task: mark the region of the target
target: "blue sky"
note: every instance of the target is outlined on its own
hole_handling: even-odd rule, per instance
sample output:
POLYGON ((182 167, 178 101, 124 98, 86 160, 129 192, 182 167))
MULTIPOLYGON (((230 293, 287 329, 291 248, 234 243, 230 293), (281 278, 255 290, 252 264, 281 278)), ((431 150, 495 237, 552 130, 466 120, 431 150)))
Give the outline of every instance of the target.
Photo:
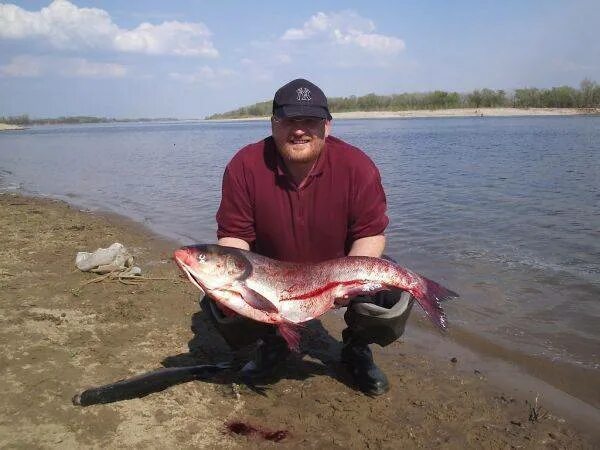
POLYGON ((526 86, 549 87, 567 84, 575 87, 586 77, 600 83, 600 38, 597 33, 600 2, 593 0, 547 1, 326 1, 312 2, 260 1, 128 1, 49 0, 0 3, 0 115, 28 114, 32 117, 51 117, 63 115, 92 115, 116 117, 163 117, 198 118, 271 98, 277 88, 293 78, 304 77, 320 85, 328 96, 340 96, 442 90, 468 91, 485 87, 508 90, 526 86))

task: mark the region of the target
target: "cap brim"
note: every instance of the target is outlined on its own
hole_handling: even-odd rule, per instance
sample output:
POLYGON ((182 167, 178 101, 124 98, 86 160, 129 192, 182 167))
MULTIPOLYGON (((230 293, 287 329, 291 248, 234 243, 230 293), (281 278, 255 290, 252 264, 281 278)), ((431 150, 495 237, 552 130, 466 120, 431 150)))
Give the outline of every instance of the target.
POLYGON ((284 105, 279 107, 274 110, 274 115, 278 117, 286 118, 301 117, 310 117, 321 118, 329 120, 333 118, 325 108, 315 106, 293 105, 284 105))

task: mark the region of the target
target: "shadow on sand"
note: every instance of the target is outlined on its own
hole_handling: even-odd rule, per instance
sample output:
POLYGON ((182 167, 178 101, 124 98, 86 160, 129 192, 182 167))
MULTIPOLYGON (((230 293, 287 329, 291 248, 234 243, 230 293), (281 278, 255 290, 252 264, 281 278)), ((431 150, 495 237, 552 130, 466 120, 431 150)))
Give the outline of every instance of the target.
POLYGON ((73 404, 80 406, 107 403, 142 397, 152 393, 161 391, 175 385, 191 381, 201 381, 221 385, 242 384, 258 394, 264 395, 269 385, 283 379, 305 380, 315 375, 324 375, 329 376, 350 387, 354 387, 352 380, 338 359, 342 344, 331 336, 318 319, 307 323, 302 335, 301 352, 291 354, 284 364, 280 364, 268 379, 261 380, 261 385, 249 383, 238 375, 238 371, 253 355, 254 345, 235 351, 230 348, 203 311, 199 311, 192 316, 191 327, 194 336, 188 343, 189 352, 167 357, 161 362, 164 367, 140 375, 84 391, 73 397, 73 404))

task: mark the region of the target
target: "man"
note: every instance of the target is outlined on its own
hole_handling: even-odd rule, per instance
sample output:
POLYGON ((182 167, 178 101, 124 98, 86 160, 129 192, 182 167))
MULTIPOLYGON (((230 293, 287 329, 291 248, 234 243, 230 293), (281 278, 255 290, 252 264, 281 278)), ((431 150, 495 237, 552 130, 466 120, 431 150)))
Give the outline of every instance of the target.
MULTIPOLYGON (((223 179, 221 203, 217 214, 218 244, 249 250, 275 259, 298 262, 318 262, 347 255, 381 257, 385 246, 384 231, 388 223, 385 197, 378 169, 362 151, 330 135, 332 118, 329 112, 327 100, 320 88, 305 79, 296 79, 281 87, 273 97, 272 136, 241 149, 226 167, 223 179)), ((408 293, 387 292, 353 299, 344 316, 349 327, 343 331, 342 361, 349 367, 360 390, 370 395, 380 395, 390 388, 385 374, 374 363, 368 344, 388 345, 401 335, 412 306, 412 299, 408 293)), ((255 359, 244 366, 242 374, 252 379, 267 376, 289 354, 286 344, 273 327, 225 312, 210 299, 204 298, 202 305, 228 343, 235 348, 260 340, 255 359)))

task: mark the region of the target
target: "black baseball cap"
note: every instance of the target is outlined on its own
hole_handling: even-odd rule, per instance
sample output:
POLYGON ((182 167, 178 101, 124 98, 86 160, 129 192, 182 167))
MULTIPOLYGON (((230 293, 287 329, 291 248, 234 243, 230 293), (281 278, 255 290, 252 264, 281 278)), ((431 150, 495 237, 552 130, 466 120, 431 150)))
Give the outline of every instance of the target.
POLYGON ((333 119, 328 108, 327 98, 323 92, 319 87, 307 80, 299 78, 291 81, 280 88, 275 94, 273 102, 273 116, 284 118, 299 117, 315 117, 329 120, 333 119))

